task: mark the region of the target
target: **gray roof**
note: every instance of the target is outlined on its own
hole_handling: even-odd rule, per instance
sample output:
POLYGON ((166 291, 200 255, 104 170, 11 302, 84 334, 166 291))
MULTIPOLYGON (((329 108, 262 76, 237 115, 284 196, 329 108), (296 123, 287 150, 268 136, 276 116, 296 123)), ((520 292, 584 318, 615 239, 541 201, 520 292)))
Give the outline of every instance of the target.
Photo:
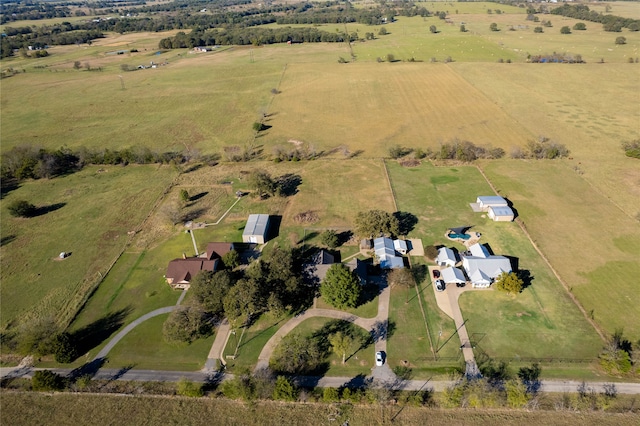
POLYGON ((394 244, 390 238, 384 237, 374 239, 374 247, 375 253, 378 258, 382 258, 384 256, 395 256, 396 254, 394 244))
POLYGON ((475 282, 474 277, 480 274, 487 277, 494 279, 504 272, 511 272, 512 270, 510 260, 503 256, 490 256, 486 258, 478 257, 465 257, 463 260, 463 264, 471 280, 475 282))
POLYGON ((507 201, 502 197, 500 196, 478 196, 477 198, 477 202, 480 202, 486 206, 491 205, 508 205, 507 201))
POLYGON ((265 214, 251 214, 248 219, 245 228, 243 232, 243 236, 257 235, 266 236, 267 230, 268 229, 269 215, 265 214))
POLYGON ((463 272, 458 268, 453 267, 449 267, 441 270, 441 276, 442 280, 446 283, 461 283, 466 282, 463 272))
POLYGON ((436 259, 437 263, 448 263, 445 261, 449 260, 449 261, 454 264, 458 262, 457 261, 454 251, 446 247, 441 247, 438 251, 438 255, 436 259))
POLYGON ((480 258, 486 258, 490 256, 490 255, 488 251, 485 246, 478 243, 469 246, 469 251, 471 252, 472 256, 480 258))
POLYGON ((494 216, 513 216, 514 214, 511 208, 507 206, 490 206, 489 209, 493 212, 494 216))

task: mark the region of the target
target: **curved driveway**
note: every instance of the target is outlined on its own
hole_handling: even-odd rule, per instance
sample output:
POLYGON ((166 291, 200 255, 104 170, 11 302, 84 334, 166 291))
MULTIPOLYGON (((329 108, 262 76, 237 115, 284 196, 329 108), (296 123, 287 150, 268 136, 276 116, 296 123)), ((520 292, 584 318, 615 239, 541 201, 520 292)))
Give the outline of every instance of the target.
POLYGON ((111 349, 134 328, 143 322, 151 318, 164 314, 169 313, 178 308, 179 305, 171 306, 157 309, 142 316, 135 320, 129 324, 115 336, 109 342, 93 359, 95 361, 99 359, 105 358, 111 349))
MULTIPOLYGON (((372 333, 375 341, 375 351, 386 351, 386 339, 390 297, 390 289, 386 282, 378 283, 382 289, 378 297, 378 312, 376 317, 370 318, 364 318, 342 311, 330 309, 309 309, 302 314, 291 319, 280 328, 269 340, 263 348, 259 356, 255 371, 263 368, 268 367, 270 359, 276 346, 281 340, 285 336, 302 322, 307 319, 314 317, 323 317, 339 319, 353 323, 372 333)), ((387 372, 387 367, 385 373, 391 373, 391 369, 387 372)), ((386 367, 386 363, 382 366, 386 367)))

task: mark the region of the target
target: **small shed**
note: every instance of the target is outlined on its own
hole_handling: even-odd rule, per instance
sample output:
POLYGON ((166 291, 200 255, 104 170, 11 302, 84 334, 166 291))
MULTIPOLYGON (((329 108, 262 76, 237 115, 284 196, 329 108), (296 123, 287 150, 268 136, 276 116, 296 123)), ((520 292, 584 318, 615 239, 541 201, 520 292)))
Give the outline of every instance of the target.
POLYGON ((488 209, 488 217, 495 221, 513 221, 514 217, 514 212, 510 207, 506 206, 490 206, 488 209))
POLYGON ((251 214, 248 219, 243 234, 243 242, 248 243, 264 244, 267 240, 267 236, 269 225, 269 215, 265 214, 251 214))
POLYGON ((497 196, 478 196, 476 202, 482 211, 487 211, 489 207, 508 207, 508 203, 503 197, 497 196))

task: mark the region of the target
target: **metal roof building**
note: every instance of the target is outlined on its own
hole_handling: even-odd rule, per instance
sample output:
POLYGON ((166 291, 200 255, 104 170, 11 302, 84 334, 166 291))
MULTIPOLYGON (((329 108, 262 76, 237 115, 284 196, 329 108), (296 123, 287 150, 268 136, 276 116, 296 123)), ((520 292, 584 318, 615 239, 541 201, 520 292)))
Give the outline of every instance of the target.
POLYGON ((269 225, 269 215, 265 214, 251 214, 248 219, 242 237, 244 243, 252 243, 263 244, 266 242, 269 225))

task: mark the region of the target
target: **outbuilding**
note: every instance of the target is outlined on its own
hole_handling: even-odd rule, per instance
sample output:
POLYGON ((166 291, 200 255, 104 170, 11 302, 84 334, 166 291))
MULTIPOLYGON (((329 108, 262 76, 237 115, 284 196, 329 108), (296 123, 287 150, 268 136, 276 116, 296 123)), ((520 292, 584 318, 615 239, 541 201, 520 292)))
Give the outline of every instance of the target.
POLYGON ((457 258, 453 250, 446 247, 441 247, 438 251, 438 255, 436 258, 436 263, 440 266, 451 266, 451 267, 455 266, 458 262, 457 258))
POLYGON ((478 196, 476 202, 481 211, 487 211, 491 207, 508 207, 508 203, 503 197, 497 196, 478 196))
POLYGON ((514 212, 510 207, 506 206, 490 206, 488 209, 488 217, 495 221, 513 221, 514 217, 514 212))
POLYGON ((465 283, 466 281, 465 277, 462 271, 458 268, 453 267, 449 267, 440 270, 442 280, 446 283, 465 283))
POLYGON ((249 243, 266 244, 269 225, 269 215, 265 214, 251 214, 248 219, 243 234, 243 242, 249 243))

